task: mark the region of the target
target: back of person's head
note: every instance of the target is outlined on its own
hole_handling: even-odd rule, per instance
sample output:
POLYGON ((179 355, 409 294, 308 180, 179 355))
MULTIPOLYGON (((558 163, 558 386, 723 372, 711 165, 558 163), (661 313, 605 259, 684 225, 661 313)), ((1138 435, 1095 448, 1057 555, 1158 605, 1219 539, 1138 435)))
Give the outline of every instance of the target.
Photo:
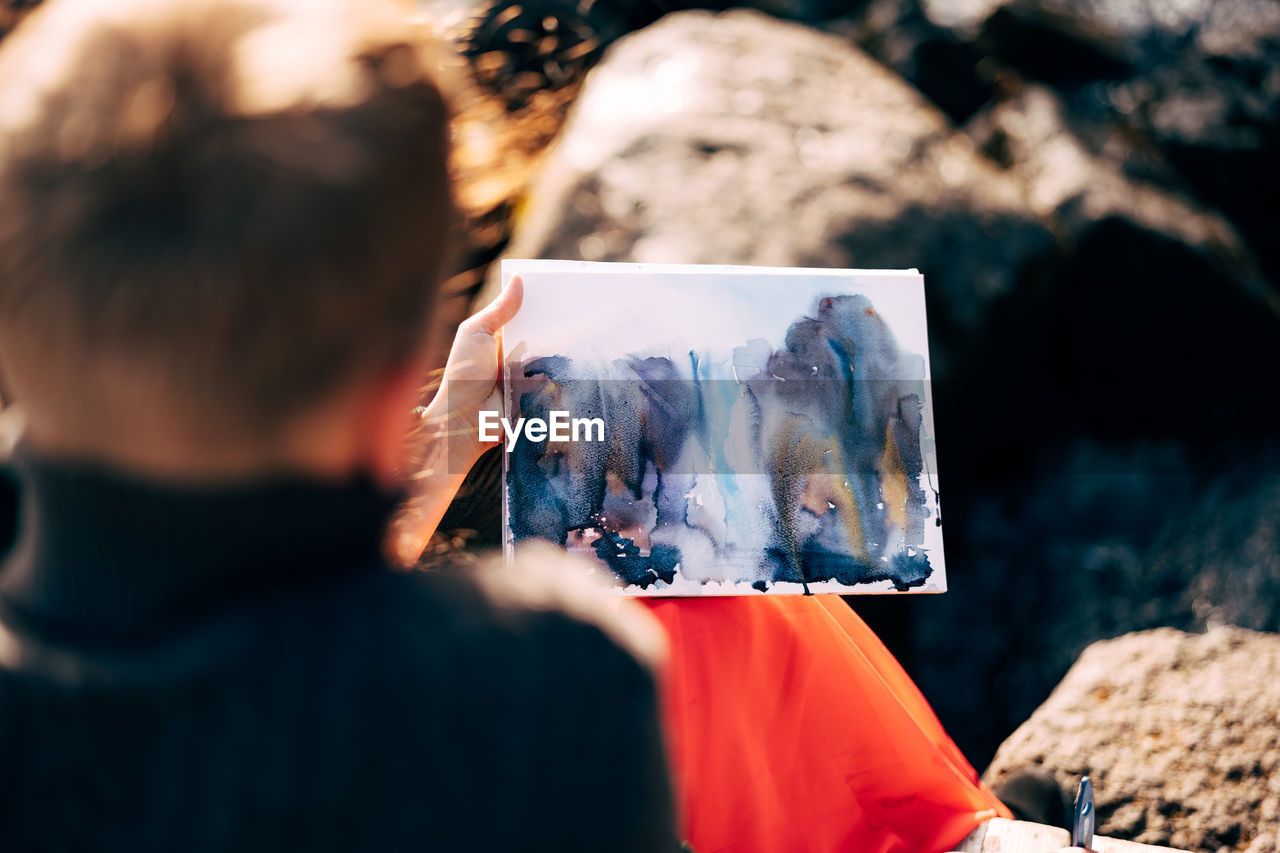
POLYGON ((268 459, 304 422, 347 392, 419 358, 448 247, 453 213, 447 175, 447 105, 438 83, 431 45, 388 8, 308 0, 49 0, 0 46, 0 382, 26 408, 32 442, 86 457, 127 461, 148 443, 268 459))

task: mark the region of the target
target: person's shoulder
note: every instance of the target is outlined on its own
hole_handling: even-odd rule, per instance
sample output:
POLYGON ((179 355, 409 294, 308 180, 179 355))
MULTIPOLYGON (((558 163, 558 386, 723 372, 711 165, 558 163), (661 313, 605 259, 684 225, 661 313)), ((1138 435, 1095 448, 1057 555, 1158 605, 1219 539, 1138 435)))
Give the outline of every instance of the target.
POLYGON ((492 655, 527 659, 551 656, 561 661, 576 659, 589 666, 592 655, 605 665, 627 661, 648 672, 659 662, 665 651, 665 634, 648 612, 633 602, 616 597, 594 576, 592 565, 550 546, 528 548, 509 564, 498 557, 451 571, 397 573, 385 572, 372 579, 364 595, 385 620, 383 626, 409 647, 448 645, 461 657, 492 655))
POLYGON ((485 802, 484 817, 462 820, 470 837, 481 819, 494 848, 517 848, 532 838, 541 848, 567 850, 667 851, 674 848, 674 819, 662 737, 655 669, 666 637, 646 609, 591 582, 591 566, 550 547, 525 552, 508 566, 499 560, 445 572, 371 575, 364 590, 349 599, 344 645, 330 645, 332 656, 359 661, 358 672, 342 681, 355 685, 354 723, 342 727, 357 734, 362 773, 375 781, 396 778, 394 815, 414 813, 412 803, 431 802, 448 817, 433 829, 435 840, 450 840, 459 815, 473 816, 476 802, 485 802), (571 821, 563 818, 566 801, 579 804, 581 813, 571 821))

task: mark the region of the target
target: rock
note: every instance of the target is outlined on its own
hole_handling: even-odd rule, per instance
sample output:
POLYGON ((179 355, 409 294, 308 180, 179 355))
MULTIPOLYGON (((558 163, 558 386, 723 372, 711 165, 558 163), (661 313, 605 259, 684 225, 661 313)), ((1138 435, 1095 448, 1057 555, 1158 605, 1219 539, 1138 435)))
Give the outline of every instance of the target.
POLYGON ((953 132, 946 118, 892 73, 841 40, 746 10, 720 14, 679 12, 617 42, 587 81, 582 96, 524 207, 509 256, 661 262, 920 268, 929 282, 931 332, 944 344, 935 353, 935 375, 944 373, 950 339, 975 335, 993 298, 1014 289, 1026 267, 1053 250, 1053 237, 1024 203, 1020 188, 974 151, 969 139, 953 132))
POLYGON ((1118 123, 1125 133, 1159 150, 1183 179, 1206 201, 1220 208, 1234 221, 1263 260, 1274 285, 1280 278, 1280 250, 1272 238, 1280 223, 1280 213, 1266 199, 1280 197, 1280 177, 1273 165, 1280 152, 1280 6, 1268 0, 1202 0, 1186 4, 1139 4, 1101 2, 1090 5, 1094 19, 1121 32, 1130 44, 1144 45, 1137 57, 1138 72, 1124 83, 1096 93, 1095 102, 1106 102, 1121 119, 1118 123))
POLYGON ((1192 509, 1174 520, 1151 547, 1149 554, 1153 590, 1178 591, 1162 606, 1161 623, 1203 629, 1224 624, 1280 633, 1280 546, 1280 464, 1255 461, 1223 474, 1205 486, 1192 509))
POLYGON ((928 15, 919 0, 873 0, 849 18, 827 23, 825 28, 848 39, 909 81, 958 124, 962 123, 997 94, 1000 68, 987 61, 982 49, 969 34, 936 22, 928 15))
POLYGON ((1099 834, 1194 850, 1273 851, 1280 820, 1280 636, 1224 626, 1201 636, 1161 628, 1092 644, 1045 703, 1000 748, 984 778, 990 785, 1019 768, 1038 766, 1054 774, 1061 784, 1072 789, 1081 774, 1088 773, 1095 782, 1099 834))
POLYGON ((1280 152, 1280 6, 1270 0, 1196 0, 1186 3, 1131 3, 1120 0, 1099 0, 1082 4, 1060 0, 1036 0, 1036 4, 1067 10, 1092 31, 1118 35, 1128 46, 1135 73, 1118 85, 1096 87, 1079 100, 1101 113, 1108 108, 1125 134, 1159 150, 1204 200, 1218 207, 1234 221, 1268 268, 1273 284, 1280 279, 1280 250, 1272 239, 1280 223, 1280 213, 1267 199, 1280 197, 1280 177, 1273 165, 1280 152))
POLYGON ((1176 3, 1117 0, 873 0, 849 20, 832 25, 911 81, 960 124, 1024 77, 1053 85, 1068 105, 1073 124, 1091 149, 1119 158, 1132 176, 1193 188, 1200 199, 1224 211, 1262 261, 1273 285, 1280 280, 1280 246, 1271 237, 1280 225, 1280 212, 1267 200, 1280 195, 1280 171, 1271 167, 1280 152, 1280 6, 1270 0, 1191 0, 1176 3))
MULTIPOLYGON (((1263 260, 1273 282, 1280 281, 1280 248, 1273 237, 1280 228, 1280 214, 1271 200, 1280 196, 1280 174, 1274 165, 1280 154, 1280 23, 1272 24, 1270 42, 1256 54, 1209 56, 1205 62, 1186 61, 1156 70, 1133 85, 1116 91, 1140 116, 1136 123, 1203 198, 1221 209, 1236 222, 1263 260)), ((1271 6, 1280 13, 1280 4, 1271 6)))
MULTIPOLYGON (((1053 433, 1133 440, 1178 438, 1212 442, 1234 440, 1253 429, 1274 436, 1274 429, 1258 408, 1256 390, 1265 386, 1280 334, 1280 294, 1265 281, 1259 264, 1230 223, 1179 194, 1129 176, 1117 161, 1091 151, 1072 130, 1062 100, 1048 88, 1030 83, 975 117, 966 128, 976 146, 1004 164, 1034 213, 1055 231, 1063 261, 1045 274, 1041 288, 1023 290, 996 305, 1000 317, 985 329, 992 347, 976 350, 967 375, 1004 375, 1041 394, 1030 406, 1053 433), (1183 388, 1213 385, 1221 392, 1215 407, 1187 407, 1183 388), (1023 353, 1018 362, 1009 364, 1010 350, 1023 353), (1082 334, 1081 311, 1087 312, 1087 334, 1082 334), (1137 393, 1143 401, 1141 408, 1131 405, 1137 393)), ((1049 435, 1040 431, 1034 441, 1042 444, 1049 435)))
POLYGON ((1028 76, 1048 83, 1068 86, 1094 80, 1124 79, 1133 72, 1132 58, 1126 42, 1116 34, 1094 27, 1071 7, 1056 8, 1039 0, 1012 0, 995 9, 983 23, 978 40, 1003 61, 1028 76))
MULTIPOLYGON (((1276 23, 1277 11, 1271 0, 1182 0, 1176 3, 1126 0, 919 0, 922 10, 932 23, 970 37, 978 36, 994 17, 1002 14, 1024 22, 1022 26, 1056 31, 1052 39, 1071 39, 1133 65, 1151 65, 1190 45, 1207 54, 1254 50, 1267 41, 1269 28, 1276 23)), ((1031 31, 1009 32, 1013 38, 1035 37, 1031 31)))
MULTIPOLYGON (((1117 163, 1088 149, 1069 120, 1066 106, 1058 95, 1043 85, 1021 85, 1009 98, 996 103, 968 123, 966 131, 977 146, 995 161, 1008 167, 1035 213, 1049 221, 1067 244, 1078 244, 1091 226, 1111 216, 1128 219, 1138 227, 1163 234, 1193 252, 1222 259, 1230 267, 1257 276, 1255 261, 1229 223, 1214 213, 1198 208, 1177 193, 1130 178, 1117 163)), ((1263 299, 1268 288, 1260 282, 1250 284, 1263 299)))
POLYGON ((1046 82, 1067 86, 1090 80, 1130 78, 1177 61, 1181 57, 1261 57, 1274 45, 1280 14, 1272 0, 1186 0, 1182 2, 1133 2, 1129 0, 891 0, 914 5, 928 23, 961 39, 980 42, 985 52, 998 56, 1021 73, 1046 82))
POLYGON ((832 22, 828 27, 845 35, 914 84, 960 124, 1012 82, 1026 76, 1060 86, 1072 87, 1099 80, 1124 80, 1132 76, 1133 67, 1127 44, 1117 36, 1090 26, 1068 10, 1033 0, 873 0, 848 20, 832 22))

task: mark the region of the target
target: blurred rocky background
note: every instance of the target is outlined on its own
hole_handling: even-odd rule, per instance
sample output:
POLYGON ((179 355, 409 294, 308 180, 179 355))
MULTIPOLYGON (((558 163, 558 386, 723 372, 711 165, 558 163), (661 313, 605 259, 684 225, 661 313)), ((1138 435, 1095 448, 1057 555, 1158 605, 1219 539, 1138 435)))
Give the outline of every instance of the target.
MULTIPOLYGON (((851 598, 906 666, 978 769, 1048 696, 1091 642, 1149 629, 1177 629, 1214 640, 1157 630, 1102 647, 1002 752, 993 775, 1020 763, 1043 764, 1070 784, 1083 768, 1095 772, 1107 834, 1207 850, 1274 850, 1280 823, 1277 697, 1255 688, 1280 676, 1273 637, 1243 632, 1280 632, 1280 433, 1275 372, 1280 345, 1280 4, 1277 0, 787 0, 697 3, 681 0, 426 0, 418 6, 460 45, 473 86, 459 101, 456 166, 469 237, 450 289, 458 316, 485 294, 487 270, 499 255, 597 260, 919 268, 926 275, 949 591, 941 597, 851 598)), ((467 545, 498 542, 496 456, 481 469, 426 562, 467 545)), ((34 3, 0 0, 0 36, 34 3)))
MULTIPOLYGON (((967 755, 980 768, 1043 701, 1092 642, 1157 627, 1200 634, 1223 625, 1280 632, 1280 445, 1274 372, 1280 350, 1280 5, 1273 0, 806 0, 708 4, 630 0, 434 5, 466 47, 482 94, 508 118, 465 133, 503 151, 502 132, 530 141, 519 179, 487 201, 492 255, 598 260, 920 268, 926 276, 950 593, 941 597, 851 598, 905 664, 967 755)), ((1280 822, 1277 707, 1260 687, 1280 677, 1277 658, 1240 653, 1223 669, 1171 631, 1117 641, 1174 661, 1124 667, 1093 730, 1081 723, 1097 709, 1062 701, 1040 713, 1061 721, 1022 730, 991 770, 995 780, 1017 764, 1043 764, 1070 788, 1085 768, 1100 782, 1102 829, 1111 835, 1202 850, 1273 850, 1280 822), (1154 786, 1153 736, 1175 751, 1201 743, 1181 761, 1160 759, 1170 781, 1154 786), (1152 696, 1174 709, 1150 724, 1152 696)), ((481 541, 496 541, 496 512, 478 520, 474 511, 450 518, 481 541)))

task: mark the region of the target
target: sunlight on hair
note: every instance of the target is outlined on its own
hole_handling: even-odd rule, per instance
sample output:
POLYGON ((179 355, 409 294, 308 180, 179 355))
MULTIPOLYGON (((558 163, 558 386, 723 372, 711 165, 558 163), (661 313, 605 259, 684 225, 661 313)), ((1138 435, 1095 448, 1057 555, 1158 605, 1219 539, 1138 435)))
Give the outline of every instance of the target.
POLYGON ((334 21, 335 17, 347 17, 348 9, 329 4, 319 4, 318 8, 305 17, 259 27, 241 38, 236 49, 236 106, 246 115, 267 114, 304 105, 310 106, 341 107, 360 102, 368 96, 371 82, 349 56, 349 24, 334 21))

